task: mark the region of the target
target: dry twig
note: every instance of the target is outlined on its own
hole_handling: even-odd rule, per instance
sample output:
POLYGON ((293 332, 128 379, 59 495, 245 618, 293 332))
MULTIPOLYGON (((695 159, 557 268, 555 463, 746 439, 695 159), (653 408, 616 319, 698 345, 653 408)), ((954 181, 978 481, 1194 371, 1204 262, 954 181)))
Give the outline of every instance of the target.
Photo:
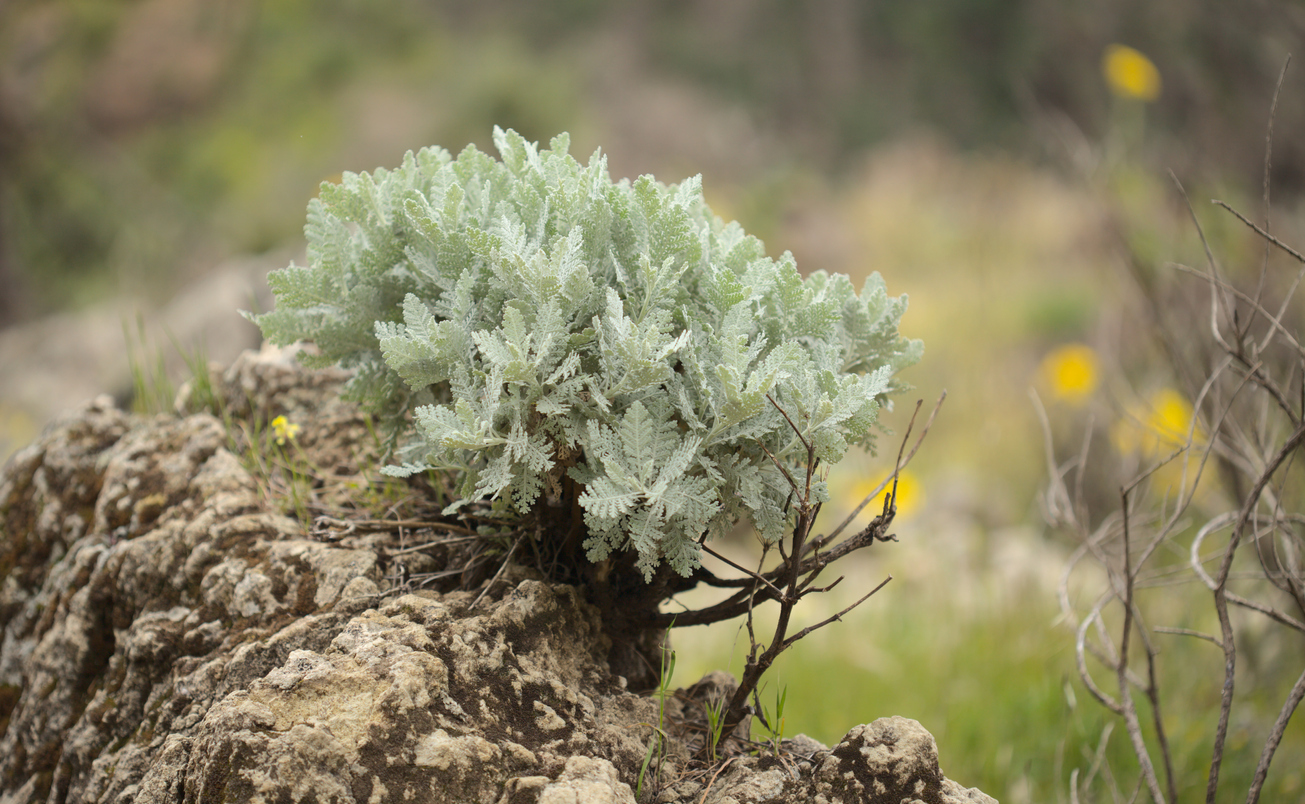
MULTIPOLYGON (((776 545, 782 560, 779 566, 767 573, 748 570, 731 561, 725 562, 745 574, 745 587, 719 606, 707 610, 712 616, 737 608, 746 616, 750 647, 740 683, 725 707, 721 734, 728 738, 751 712, 749 700, 753 698, 762 677, 781 653, 812 632, 837 621, 882 589, 893 578, 888 577, 849 605, 823 620, 789 635, 788 630, 794 606, 806 595, 828 591, 842 581, 842 576, 824 587, 815 587, 814 582, 824 568, 837 559, 875 542, 894 539, 887 532, 896 513, 897 477, 919 447, 946 394, 940 399, 910 453, 905 452, 916 419, 913 415, 901 443, 893 472, 829 537, 812 537, 812 530, 821 508, 812 491, 818 464, 814 447, 787 413, 771 397, 767 397, 786 420, 807 451, 806 469, 800 484, 772 454, 771 459, 784 475, 791 488, 791 503, 796 507, 796 519, 788 538, 776 545), (868 502, 892 481, 892 491, 886 495, 882 512, 861 532, 822 552, 821 548, 839 535, 868 502), (764 649, 757 641, 753 625, 753 614, 756 603, 772 599, 779 603, 779 613, 773 634, 764 649)), ((693 624, 695 612, 676 614, 675 625, 693 624)), ((701 753, 711 750, 705 744, 701 753)))

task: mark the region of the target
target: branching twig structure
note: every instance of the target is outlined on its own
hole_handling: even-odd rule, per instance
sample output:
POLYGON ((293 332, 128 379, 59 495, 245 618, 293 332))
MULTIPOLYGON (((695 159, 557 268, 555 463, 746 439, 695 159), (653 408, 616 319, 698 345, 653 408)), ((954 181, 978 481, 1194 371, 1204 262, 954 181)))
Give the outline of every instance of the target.
POLYGON ((842 618, 890 582, 890 575, 838 612, 793 634, 788 633, 794 608, 805 596, 829 591, 845 579, 841 576, 825 586, 815 586, 820 574, 831 562, 876 542, 896 540, 888 531, 895 517, 898 479, 901 469, 909 462, 926 436, 944 400, 945 392, 939 399, 910 452, 906 451, 921 403, 917 404, 904 436, 893 471, 831 534, 813 537, 813 529, 823 504, 816 499, 813 488, 819 469, 814 447, 793 419, 771 398, 767 398, 786 418, 806 450, 808 458, 803 478, 795 479, 785 466, 775 461, 791 487, 791 504, 795 506, 797 520, 788 538, 775 544, 781 560, 770 572, 751 572, 733 562, 726 562, 746 574, 743 578, 718 584, 742 584, 742 590, 721 604, 700 611, 677 614, 674 625, 692 624, 696 616, 716 618, 740 608, 746 613, 750 647, 739 685, 726 705, 721 733, 729 737, 754 709, 749 700, 756 697, 759 682, 780 654, 811 633, 842 618), (756 640, 753 619, 754 607, 767 600, 777 601, 779 610, 774 632, 764 647, 756 640), (863 530, 840 542, 836 541, 859 512, 891 483, 892 489, 884 495, 883 508, 863 530))
MULTIPOLYGON (((1299 465, 1305 438, 1305 350, 1300 343, 1300 317, 1292 314, 1291 298, 1305 274, 1305 256, 1269 232, 1269 179, 1272 121, 1266 139, 1263 222, 1257 224, 1227 204, 1214 201, 1252 229, 1266 244, 1259 279, 1252 289, 1238 288, 1220 271, 1194 212, 1191 216, 1205 248, 1205 270, 1178 265, 1182 272, 1203 278, 1210 290, 1209 342, 1191 337, 1191 321, 1183 333, 1162 333, 1178 376, 1203 377, 1188 388, 1196 414, 1174 453, 1119 488, 1119 509, 1094 523, 1081 493, 1088 444, 1073 461, 1058 466, 1049 448, 1051 480, 1045 499, 1048 519, 1080 540, 1062 577, 1059 597, 1066 617, 1077 623, 1075 647, 1079 676, 1092 697, 1122 720, 1138 763, 1138 782, 1155 802, 1177 802, 1181 786, 1195 786, 1178 779, 1162 702, 1156 635, 1197 638, 1218 646, 1224 662, 1204 800, 1213 804, 1219 791, 1237 688, 1238 645, 1247 625, 1234 611, 1240 608, 1285 629, 1286 639, 1299 642, 1305 634, 1305 518, 1299 465), (1218 633, 1150 624, 1154 613, 1141 603, 1141 591, 1173 583, 1176 569, 1164 556, 1186 556, 1186 572, 1208 590, 1218 633), (1106 588, 1085 612, 1071 603, 1070 580, 1086 561, 1105 570, 1106 588), (1148 481, 1164 465, 1180 468, 1180 480, 1161 502, 1147 496, 1148 481), (1271 275, 1269 253, 1275 249, 1300 264, 1290 281, 1271 275), (1223 494, 1205 493, 1199 505, 1192 505, 1203 477, 1223 494), (1107 684, 1092 674, 1089 657, 1104 666, 1112 680, 1107 684), (1145 698, 1151 718, 1145 718, 1134 692, 1145 698), (1223 500, 1227 510, 1207 512, 1215 498, 1223 500), (1268 298, 1284 286, 1276 303, 1268 298)), ((1304 667, 1264 738, 1246 797, 1248 804, 1258 801, 1287 724, 1305 696, 1304 667)), ((1142 282, 1157 321, 1164 306, 1151 283, 1142 282)), ((1071 779, 1071 800, 1078 801, 1088 788, 1076 772, 1071 779)), ((1097 776, 1099 753, 1084 781, 1097 776)), ((1050 427, 1039 406, 1050 445, 1050 427)))

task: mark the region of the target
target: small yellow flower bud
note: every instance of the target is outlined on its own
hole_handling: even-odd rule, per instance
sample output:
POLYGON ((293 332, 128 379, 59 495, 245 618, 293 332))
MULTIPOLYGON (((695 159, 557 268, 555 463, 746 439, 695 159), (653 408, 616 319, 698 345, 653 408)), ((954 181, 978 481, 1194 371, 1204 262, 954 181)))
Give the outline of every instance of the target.
POLYGON ((1139 51, 1123 45, 1113 44, 1106 48, 1102 62, 1102 70, 1111 91, 1120 97, 1150 102, 1154 101, 1159 97, 1161 89, 1161 80, 1159 72, 1154 63, 1139 51))

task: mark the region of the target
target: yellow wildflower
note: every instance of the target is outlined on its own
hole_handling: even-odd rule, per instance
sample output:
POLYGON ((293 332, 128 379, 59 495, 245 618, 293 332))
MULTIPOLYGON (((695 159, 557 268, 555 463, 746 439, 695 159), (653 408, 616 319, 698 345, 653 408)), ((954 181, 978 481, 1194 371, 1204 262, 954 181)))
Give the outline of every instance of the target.
POLYGON ((293 441, 300 429, 300 424, 289 422, 283 414, 273 419, 271 423, 277 444, 284 445, 287 440, 293 441))
POLYGON ((1129 411, 1129 416, 1115 424, 1111 432, 1112 441, 1122 453, 1138 452, 1154 457, 1159 457, 1186 444, 1190 432, 1194 445, 1205 444, 1206 436, 1199 424, 1194 424, 1195 411, 1185 397, 1173 389, 1163 388, 1151 395, 1145 407, 1135 407, 1129 411))
POLYGON ((1055 398, 1077 405, 1085 401, 1098 387, 1100 379, 1099 360, 1096 353, 1091 347, 1081 344, 1068 344, 1055 349, 1043 359, 1040 371, 1055 398))
POLYGON ((1154 63, 1139 51, 1130 47, 1118 44, 1112 44, 1107 47, 1103 55, 1102 70, 1110 90, 1119 97, 1150 102, 1154 101, 1159 97, 1161 89, 1161 80, 1159 72, 1154 63))
MULTIPOLYGON (((1185 443, 1193 424, 1194 411, 1192 405, 1179 393, 1171 389, 1163 389, 1152 397, 1152 414, 1147 421, 1149 428, 1159 436, 1176 445, 1185 443)), ((1204 435, 1198 426, 1192 438, 1198 442, 1204 442, 1204 435)))

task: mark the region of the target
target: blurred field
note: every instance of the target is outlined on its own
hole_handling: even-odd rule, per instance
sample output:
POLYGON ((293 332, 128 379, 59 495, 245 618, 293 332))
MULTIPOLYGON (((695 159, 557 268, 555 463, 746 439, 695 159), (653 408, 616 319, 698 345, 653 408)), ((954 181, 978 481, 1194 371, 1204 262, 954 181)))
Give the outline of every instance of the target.
MULTIPOLYGON (((892 292, 908 292, 912 303, 902 331, 926 341, 926 359, 909 374, 917 388, 885 417, 899 437, 916 397, 930 406, 943 388, 949 392, 943 413, 906 478, 897 544, 876 545, 837 571, 848 579, 824 600, 811 600, 793 631, 831 615, 891 574, 893 581, 855 612, 800 643, 781 659, 763 701, 787 686, 786 728, 833 744, 851 726, 893 713, 914 717, 933 730, 948 776, 1010 802, 1067 801, 1070 770, 1086 777, 1096 751, 1119 769, 1134 767, 1124 731, 1083 689, 1074 666, 1072 629, 1055 600, 1070 548, 1041 525, 1038 495, 1047 476, 1046 445, 1030 390, 1047 404, 1059 450, 1092 418, 1115 436, 1096 446, 1115 473, 1103 493, 1110 495, 1137 470, 1131 449, 1149 443, 1154 451, 1187 428, 1192 412, 1154 353, 1126 263, 1138 249, 1199 265, 1199 242, 1180 200, 1159 179, 1126 171, 1123 180, 1077 179, 1002 155, 959 154, 926 137, 877 149, 851 180, 818 201, 819 234, 780 230, 801 257, 804 237, 815 237, 854 273, 881 270, 892 292), (1094 362, 1090 367, 1056 365, 1080 353, 1094 362)), ((1171 675, 1164 679, 1181 796, 1203 792, 1223 657, 1207 643, 1170 637, 1162 651, 1171 675)), ((1277 673, 1242 672, 1253 693, 1237 710, 1224 787, 1248 784, 1263 736, 1296 671, 1294 658, 1277 673)), ((686 685, 716 666, 740 672, 748 641, 741 623, 675 631, 676 683, 686 685)), ((890 468, 898 440, 884 436, 877 458, 850 459, 828 471, 838 504, 824 513, 828 531, 890 468)), ((1305 724, 1296 719, 1277 755, 1266 799, 1288 801, 1304 796, 1305 724)), ((1215 632, 1206 592, 1189 584, 1153 593, 1174 621, 1215 632)), ((1233 270, 1254 251, 1253 241, 1202 206, 1203 224, 1233 270)), ((1102 576, 1080 572, 1069 591, 1079 607, 1106 587, 1102 576)), ((1175 268, 1158 265, 1156 282, 1187 282, 1175 268)), ((757 554, 739 543, 734 560, 747 565, 757 554)), ((765 642, 774 613, 759 617, 758 636, 765 642)), ((1297 232, 1301 222, 1289 214, 1282 225, 1297 232)))
MULTIPOLYGON (((787 686, 786 730, 833 744, 851 726, 894 713, 919 719, 937 738, 946 775, 1009 803, 1067 801, 1070 772, 1112 768, 1131 786, 1135 767, 1122 727, 1086 694, 1073 667, 1073 635, 1055 599, 1070 544, 1043 527, 1038 498, 1048 472, 1032 388, 1047 407, 1055 448, 1073 451, 1090 420, 1099 428, 1104 468, 1087 492, 1107 504, 1140 459, 1127 453, 1169 415, 1151 401, 1176 387, 1138 298, 1140 288, 1190 282, 1166 263, 1203 264, 1202 248, 1164 169, 1185 181, 1212 247, 1232 275, 1258 270, 1261 247, 1242 226, 1205 203, 1213 195, 1254 211, 1269 94, 1285 53, 1303 41, 1299 10, 1105 2, 1087 12, 1046 2, 974 4, 830 3, 821 13, 781 12, 761 2, 652 4, 609 12, 596 3, 403 3, 382 17, 353 2, 264 4, 243 0, 216 9, 196 0, 148 0, 112 10, 85 3, 16 3, 0 8, 0 315, 11 345, 42 338, 119 338, 123 304, 149 311, 229 259, 300 251, 304 205, 324 178, 396 163, 410 147, 486 145, 494 123, 542 140, 568 128, 582 161, 601 144, 617 177, 649 172, 668 182, 701 172, 712 208, 764 239, 773 254, 792 249, 801 269, 884 274, 890 294, 911 297, 902 332, 926 341, 925 359, 905 376, 916 388, 887 413, 878 457, 852 456, 829 473, 837 508, 847 509, 886 473, 915 399, 949 399, 904 483, 897 544, 876 545, 838 569, 848 580, 801 612, 802 625, 823 618, 890 574, 894 580, 855 613, 795 646, 771 675, 765 697, 787 686), (1099 69, 1105 46, 1127 40, 1156 57, 1164 83, 1152 105, 1111 96, 1099 69), (62 311, 102 319, 95 336, 39 316, 62 311)), ((1217 649, 1192 639, 1165 643, 1175 756, 1185 799, 1202 790, 1221 664, 1217 649)), ((1226 787, 1245 789, 1264 731, 1286 690, 1276 664, 1298 668, 1302 646, 1266 639, 1247 654, 1245 685, 1253 696, 1234 712, 1226 787)), ((1275 232, 1305 247, 1305 148, 1298 136, 1305 82, 1288 78, 1275 144, 1275 232)), ((737 623, 676 631, 677 686, 719 667, 738 673, 746 640, 737 623)), ((40 410, 10 387, 0 389, 0 451, 30 438, 52 411, 77 401, 47 390, 40 410)), ((1305 720, 1298 713, 1275 760, 1265 801, 1305 801, 1305 720)), ((1206 593, 1184 586, 1162 590, 1174 612, 1206 604, 1206 593)), ((1089 573, 1070 590, 1080 604, 1101 590, 1089 573)), ((40 383, 84 367, 47 359, 40 383)), ((750 545, 728 545, 744 564, 750 545)))

